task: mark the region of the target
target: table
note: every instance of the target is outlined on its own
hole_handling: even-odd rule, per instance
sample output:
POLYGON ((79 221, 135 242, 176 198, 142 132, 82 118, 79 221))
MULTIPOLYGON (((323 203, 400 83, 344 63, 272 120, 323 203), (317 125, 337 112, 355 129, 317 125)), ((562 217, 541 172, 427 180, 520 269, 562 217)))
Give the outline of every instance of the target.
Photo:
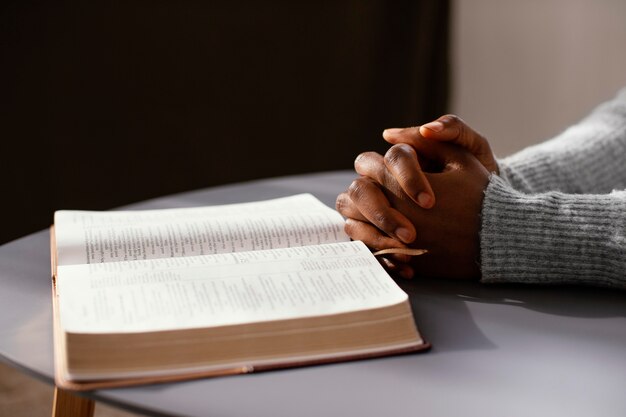
MULTIPOLYGON (((626 293, 593 288, 490 286, 469 282, 414 280, 400 283, 409 294, 419 328, 433 346, 430 352, 377 359, 151 386, 98 391, 87 394, 89 398, 148 415, 223 416, 383 416, 556 416, 626 416, 626 293)), ((42 380, 53 384, 49 250, 49 232, 41 231, 0 247, 0 358, 42 380)), ((337 194, 346 188, 354 176, 352 172, 338 171, 256 181, 179 194, 143 202, 124 209, 147 209, 219 204, 266 199, 309 191, 332 207, 337 194)))

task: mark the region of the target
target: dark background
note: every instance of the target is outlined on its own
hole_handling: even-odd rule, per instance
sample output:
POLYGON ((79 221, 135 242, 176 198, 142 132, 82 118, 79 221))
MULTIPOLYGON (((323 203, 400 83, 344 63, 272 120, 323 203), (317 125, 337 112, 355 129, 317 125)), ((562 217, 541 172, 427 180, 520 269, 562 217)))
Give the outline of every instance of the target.
POLYGON ((2 224, 1 243, 49 226, 56 209, 106 209, 157 196, 202 187, 272 176, 338 169, 351 169, 355 155, 368 149, 383 152, 387 147, 380 135, 383 128, 419 124, 445 113, 448 90, 448 1, 425 1, 129 1, 113 2, 88 1, 75 3, 6 1, 0 6, 1 90, 2 224))

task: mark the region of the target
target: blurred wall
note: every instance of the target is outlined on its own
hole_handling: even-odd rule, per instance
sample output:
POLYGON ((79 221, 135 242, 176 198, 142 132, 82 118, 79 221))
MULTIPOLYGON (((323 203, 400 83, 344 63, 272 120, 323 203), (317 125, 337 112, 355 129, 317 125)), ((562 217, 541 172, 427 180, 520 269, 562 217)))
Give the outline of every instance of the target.
POLYGON ((453 2, 452 45, 452 110, 489 138, 497 155, 504 156, 531 144, 553 136, 588 113, 596 104, 611 98, 620 87, 626 85, 626 0, 473 0, 469 1, 457 0, 453 2))

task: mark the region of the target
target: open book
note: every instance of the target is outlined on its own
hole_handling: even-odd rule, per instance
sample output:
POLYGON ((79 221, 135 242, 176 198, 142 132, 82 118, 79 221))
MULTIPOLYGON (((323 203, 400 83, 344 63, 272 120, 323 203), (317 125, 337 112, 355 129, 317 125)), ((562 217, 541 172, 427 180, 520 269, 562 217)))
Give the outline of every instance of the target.
POLYGON ((427 348, 415 325, 407 295, 397 286, 362 242, 351 242, 343 230, 343 217, 308 193, 269 201, 196 208, 113 212, 56 211, 52 239, 55 334, 56 384, 65 389, 88 389, 220 375, 368 357, 418 350, 427 348))

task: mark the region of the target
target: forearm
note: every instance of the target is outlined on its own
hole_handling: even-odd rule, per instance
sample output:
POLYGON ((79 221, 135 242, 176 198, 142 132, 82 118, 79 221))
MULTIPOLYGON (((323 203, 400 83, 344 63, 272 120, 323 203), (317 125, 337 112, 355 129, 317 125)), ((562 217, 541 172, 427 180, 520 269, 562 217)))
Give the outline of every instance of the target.
POLYGON ((507 282, 545 284, 586 284, 626 289, 626 190, 598 195, 576 195, 557 192, 529 195, 514 190, 499 177, 493 176, 487 188, 483 203, 480 240, 482 281, 488 283, 507 282))
POLYGON ((498 161, 501 176, 515 189, 528 193, 536 193, 550 191, 559 191, 569 193, 607 193, 614 189, 626 189, 626 88, 614 99, 600 106, 586 118, 551 140, 525 149, 511 156, 498 161))

